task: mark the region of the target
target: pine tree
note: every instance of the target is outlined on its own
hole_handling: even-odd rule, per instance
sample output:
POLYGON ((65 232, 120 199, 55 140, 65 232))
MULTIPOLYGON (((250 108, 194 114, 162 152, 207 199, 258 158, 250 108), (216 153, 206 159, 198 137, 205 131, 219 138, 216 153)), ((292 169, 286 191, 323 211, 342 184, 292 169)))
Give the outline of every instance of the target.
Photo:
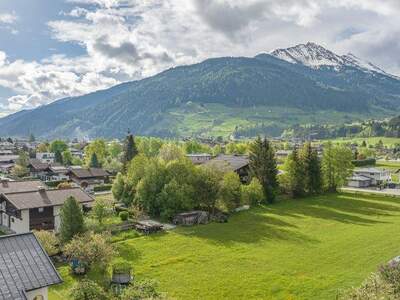
POLYGON ((56 150, 55 153, 55 162, 62 164, 63 164, 63 160, 62 153, 58 150, 56 150))
POLYGON ((297 149, 294 149, 290 155, 288 156, 284 166, 285 173, 284 175, 285 181, 284 179, 286 190, 293 196, 291 197, 295 198, 301 197, 305 195, 305 189, 306 179, 304 169, 304 165, 302 160, 299 154, 297 149))
POLYGON ((125 141, 123 155, 122 164, 123 162, 124 171, 126 171, 128 163, 138 154, 138 152, 133 135, 128 132, 128 134, 125 141))
POLYGON ((320 162, 318 156, 317 151, 312 149, 311 143, 306 143, 303 148, 300 154, 300 159, 303 167, 304 175, 304 187, 306 192, 310 194, 315 194, 320 192, 322 187, 321 170, 320 162))
POLYGON ((64 243, 69 241, 77 234, 84 232, 84 222, 83 213, 79 203, 74 197, 69 197, 64 203, 61 209, 60 214, 60 222, 61 220, 60 229, 60 235, 61 239, 64 243))
POLYGON ((100 168, 101 166, 98 160, 96 153, 95 152, 93 153, 92 154, 90 162, 89 167, 94 168, 100 168))
POLYGON ((250 166, 250 175, 258 179, 263 188, 264 194, 268 203, 273 203, 275 199, 276 194, 276 190, 278 186, 277 176, 278 172, 277 168, 277 164, 274 151, 271 145, 267 139, 261 139, 259 136, 250 146, 249 164, 250 166))

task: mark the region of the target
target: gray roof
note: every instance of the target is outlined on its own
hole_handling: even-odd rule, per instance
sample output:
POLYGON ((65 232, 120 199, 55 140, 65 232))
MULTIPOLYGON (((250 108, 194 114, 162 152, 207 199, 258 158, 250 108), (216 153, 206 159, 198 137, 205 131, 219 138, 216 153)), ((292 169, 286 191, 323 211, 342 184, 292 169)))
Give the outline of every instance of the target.
POLYGON ((372 179, 368 177, 360 175, 355 175, 349 178, 348 179, 348 180, 357 181, 371 181, 372 179))
POLYGON ((249 160, 248 156, 244 155, 229 155, 221 154, 216 157, 206 162, 205 165, 211 165, 220 163, 227 164, 227 165, 232 171, 236 171, 248 165, 249 164, 249 160))
POLYGON ((19 192, 36 191, 38 190, 40 186, 44 187, 45 185, 44 183, 39 180, 19 181, 13 181, 1 180, 0 183, 0 194, 15 193, 19 192))
POLYGON ((83 179, 88 178, 101 177, 105 177, 109 176, 109 173, 106 171, 100 168, 87 168, 89 169, 80 168, 74 169, 76 168, 72 168, 70 171, 70 173, 79 178, 83 179))
POLYGON ((1 155, 0 158, 0 162, 4 162, 15 161, 20 157, 17 155, 1 155))
POLYGON ((26 299, 25 292, 57 284, 63 281, 48 256, 32 232, 23 234, 0 236, 0 299, 5 300, 22 300, 26 299))
POLYGON ((71 196, 75 198, 78 202, 82 203, 89 203, 95 201, 92 197, 79 188, 70 188, 68 189, 60 189, 48 190, 34 191, 14 193, 9 193, 4 195, 5 198, 18 209, 22 210, 25 209, 38 208, 43 207, 58 206, 62 205, 71 196))

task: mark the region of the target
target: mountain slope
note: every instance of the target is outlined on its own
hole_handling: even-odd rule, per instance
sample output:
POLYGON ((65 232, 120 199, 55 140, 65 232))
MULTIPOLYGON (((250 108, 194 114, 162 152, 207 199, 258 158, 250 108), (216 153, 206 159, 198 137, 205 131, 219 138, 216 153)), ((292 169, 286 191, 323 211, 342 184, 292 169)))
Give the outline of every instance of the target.
POLYGON ((372 116, 389 112, 398 113, 400 100, 400 80, 386 73, 377 67, 366 63, 353 56, 340 56, 313 43, 285 49, 280 49, 268 54, 260 54, 253 58, 237 57, 210 59, 198 64, 173 68, 152 77, 119 85, 107 90, 101 91, 78 97, 63 99, 30 111, 24 111, 0 119, 0 136, 19 136, 33 133, 38 136, 50 138, 57 137, 91 137, 102 136, 109 137, 122 136, 128 128, 136 134, 168 136, 180 136, 190 134, 210 134, 214 127, 227 127, 227 133, 239 125, 275 124, 279 115, 278 126, 282 127, 295 121, 312 122, 314 116, 322 112, 336 112, 348 117, 365 115, 372 116), (302 120, 295 119, 297 115, 303 115, 302 120))

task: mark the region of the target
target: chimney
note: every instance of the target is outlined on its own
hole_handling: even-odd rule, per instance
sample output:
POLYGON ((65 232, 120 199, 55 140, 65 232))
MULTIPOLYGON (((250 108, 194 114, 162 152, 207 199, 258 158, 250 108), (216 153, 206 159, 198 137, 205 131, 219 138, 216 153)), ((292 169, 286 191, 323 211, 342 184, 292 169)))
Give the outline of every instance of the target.
POLYGON ((8 180, 6 179, 1 179, 1 181, 0 181, 3 188, 7 188, 8 186, 8 180))
POLYGON ((38 186, 38 191, 41 193, 45 193, 46 191, 45 187, 41 186, 38 186))

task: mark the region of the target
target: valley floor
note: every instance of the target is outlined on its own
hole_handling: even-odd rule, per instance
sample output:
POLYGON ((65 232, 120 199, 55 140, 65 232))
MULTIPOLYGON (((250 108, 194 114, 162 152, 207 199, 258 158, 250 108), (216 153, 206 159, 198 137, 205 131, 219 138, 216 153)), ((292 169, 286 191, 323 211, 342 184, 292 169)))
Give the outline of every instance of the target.
MULTIPOLYGON (((115 243, 121 256, 132 263, 136 278, 153 278, 160 282, 160 290, 167 292, 172 298, 181 299, 335 299, 338 290, 358 285, 381 264, 400 254, 400 198, 392 198, 373 195, 355 195, 343 193, 295 200, 283 200, 273 205, 253 209, 234 215, 227 224, 212 224, 194 227, 180 228, 170 232, 143 237, 129 237, 115 243)), ((68 299, 68 290, 76 280, 69 274, 69 266, 60 266, 59 270, 65 282, 61 285, 50 289, 50 300, 68 299)), ((100 278, 100 274, 94 270, 88 276, 100 278)))

